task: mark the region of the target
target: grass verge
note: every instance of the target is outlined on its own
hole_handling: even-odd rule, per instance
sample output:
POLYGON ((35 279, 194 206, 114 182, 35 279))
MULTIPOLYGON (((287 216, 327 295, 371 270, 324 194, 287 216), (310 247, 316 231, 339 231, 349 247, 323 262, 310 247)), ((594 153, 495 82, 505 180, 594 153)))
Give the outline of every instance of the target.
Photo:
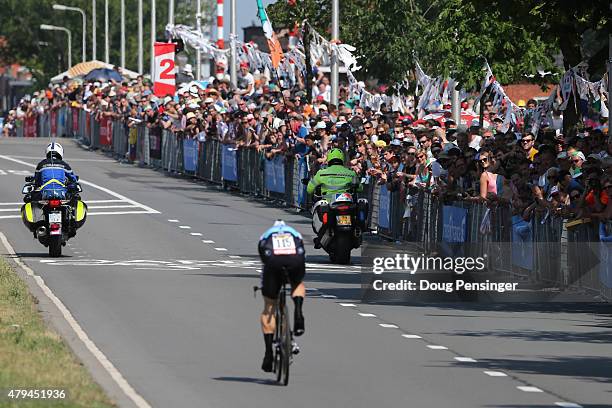
POLYGON ((28 408, 33 407, 83 407, 92 408, 115 407, 98 384, 93 381, 92 377, 56 332, 46 326, 36 307, 37 300, 29 293, 27 286, 15 272, 5 259, 0 256, 0 391, 0 407, 28 408), (12 400, 6 396, 9 389, 47 390, 52 389, 65 390, 67 396, 65 400, 33 399, 12 400))

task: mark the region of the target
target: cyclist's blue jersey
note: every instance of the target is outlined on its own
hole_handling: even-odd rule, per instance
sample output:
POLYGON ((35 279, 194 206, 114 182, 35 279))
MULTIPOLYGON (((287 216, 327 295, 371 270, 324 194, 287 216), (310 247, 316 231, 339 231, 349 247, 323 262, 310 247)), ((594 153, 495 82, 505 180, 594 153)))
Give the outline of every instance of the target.
POLYGON ((289 233, 295 237, 301 240, 303 239, 302 236, 298 231, 291 227, 286 225, 281 225, 277 226, 274 226, 265 231, 260 238, 260 241, 266 240, 268 238, 272 235, 274 234, 281 233, 289 233))

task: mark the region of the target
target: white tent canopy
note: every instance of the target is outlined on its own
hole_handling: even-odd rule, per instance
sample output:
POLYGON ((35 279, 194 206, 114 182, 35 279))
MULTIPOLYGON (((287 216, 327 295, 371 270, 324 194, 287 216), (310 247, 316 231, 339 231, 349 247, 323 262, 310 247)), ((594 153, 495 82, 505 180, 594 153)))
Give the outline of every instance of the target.
MULTIPOLYGON (((87 75, 90 72, 95 69, 104 68, 112 69, 116 66, 101 61, 95 60, 84 62, 75 65, 66 71, 57 75, 51 79, 51 83, 57 83, 62 82, 63 78, 67 77, 71 79, 78 77, 87 75)), ((124 68, 120 71, 124 77, 131 79, 135 79, 139 74, 136 72, 124 68)))

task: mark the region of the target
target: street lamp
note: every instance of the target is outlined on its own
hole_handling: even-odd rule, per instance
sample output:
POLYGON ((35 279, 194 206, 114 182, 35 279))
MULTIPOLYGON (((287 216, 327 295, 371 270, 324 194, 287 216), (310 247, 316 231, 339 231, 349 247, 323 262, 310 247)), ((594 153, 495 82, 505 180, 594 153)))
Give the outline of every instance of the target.
POLYGON ((41 30, 60 31, 66 32, 68 36, 68 68, 72 67, 72 52, 71 31, 68 29, 64 27, 54 26, 53 25, 41 24, 40 27, 41 30))
POLYGON ((53 7, 54 10, 65 11, 76 11, 81 13, 82 17, 82 23, 83 27, 82 34, 82 62, 86 62, 86 15, 83 9, 76 7, 72 7, 58 4, 54 4, 53 7))

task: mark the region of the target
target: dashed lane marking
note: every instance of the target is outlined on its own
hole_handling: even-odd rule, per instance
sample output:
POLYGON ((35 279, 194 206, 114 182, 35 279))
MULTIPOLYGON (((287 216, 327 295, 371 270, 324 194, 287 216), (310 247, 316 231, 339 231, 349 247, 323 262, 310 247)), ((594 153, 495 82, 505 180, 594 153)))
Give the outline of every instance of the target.
POLYGON ((517 390, 518 389, 524 392, 541 393, 543 392, 543 390, 539 388, 532 386, 517 386, 517 390))
POLYGON ((422 336, 414 334, 402 334, 402 337, 409 339, 421 339, 422 337, 422 336))
POLYGON ((507 374, 503 372, 497 371, 482 371, 487 375, 493 377, 507 377, 507 374))
POLYGON ((454 357, 455 360, 461 362, 467 362, 474 363, 478 361, 472 358, 466 357, 454 357))
POLYGON ((190 235, 195 236, 200 236, 204 235, 201 233, 193 232, 191 233, 190 234, 190 235))
POLYGON ((203 243, 208 244, 213 244, 216 242, 212 240, 202 240, 203 243))
POLYGON ((444 346, 438 345, 427 345, 427 347, 433 350, 447 350, 448 348, 444 346))
POLYGON ((191 227, 189 226, 182 225, 178 227, 181 229, 191 229, 191 227))
POLYGON ((397 329, 398 327, 398 326, 394 324, 381 323, 378 325, 384 328, 390 328, 397 329))
POLYGON ((371 313, 359 313, 358 312, 359 316, 364 317, 376 317, 376 315, 371 313))
POLYGON ((173 223, 177 223, 180 221, 176 219, 169 219, 166 221, 173 223))
POLYGON ((556 406, 564 408, 583 408, 582 405, 576 404, 578 403, 567 402, 561 401, 563 402, 556 402, 555 405, 556 406))
POLYGON ((352 303, 339 303, 340 306, 345 307, 356 307, 356 305, 352 303))
POLYGON ((221 251, 227 251, 227 249, 225 248, 217 247, 213 249, 216 249, 214 250, 221 251))

